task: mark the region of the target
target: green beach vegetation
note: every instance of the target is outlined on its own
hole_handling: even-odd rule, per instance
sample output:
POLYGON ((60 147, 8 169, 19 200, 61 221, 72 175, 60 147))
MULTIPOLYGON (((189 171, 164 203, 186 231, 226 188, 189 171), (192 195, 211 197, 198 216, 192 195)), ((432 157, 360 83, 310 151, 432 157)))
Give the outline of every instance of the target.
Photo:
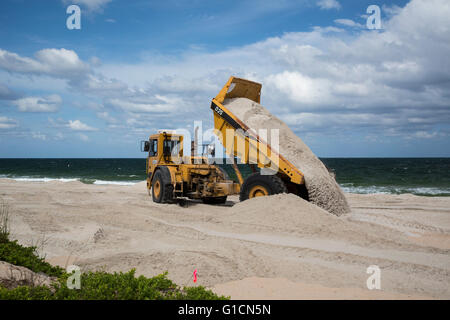
POLYGON ((125 273, 120 272, 109 273, 101 271, 82 273, 80 277, 80 289, 68 288, 67 281, 71 275, 61 268, 50 264, 40 257, 35 246, 27 247, 21 245, 15 240, 10 240, 9 223, 9 210, 6 204, 0 203, 0 260, 11 264, 15 266, 24 267, 36 273, 48 276, 53 280, 50 286, 43 285, 21 284, 8 288, 0 282, 0 300, 12 299, 17 300, 207 300, 228 299, 228 297, 219 296, 202 286, 192 287, 180 287, 169 279, 166 272, 151 278, 135 275, 135 269, 125 273))

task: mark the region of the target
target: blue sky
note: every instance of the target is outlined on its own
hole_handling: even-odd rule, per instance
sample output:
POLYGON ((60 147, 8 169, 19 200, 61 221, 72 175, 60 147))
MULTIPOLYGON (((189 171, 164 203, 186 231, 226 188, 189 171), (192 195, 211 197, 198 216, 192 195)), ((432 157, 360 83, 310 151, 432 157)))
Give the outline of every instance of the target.
POLYGON ((281 1, 171 1, 74 0, 34 1, 5 0, 0 3, 0 157, 144 157, 139 151, 139 142, 158 129, 192 128, 194 121, 203 120, 205 129, 212 125, 212 114, 209 108, 210 101, 232 74, 263 83, 262 102, 269 110, 282 119, 321 157, 411 157, 450 156, 450 18, 450 3, 444 0, 378 1, 313 0, 281 1), (368 5, 377 5, 381 8, 382 30, 368 30, 366 26, 368 5), (81 7, 81 30, 68 30, 66 9, 72 3, 81 7))

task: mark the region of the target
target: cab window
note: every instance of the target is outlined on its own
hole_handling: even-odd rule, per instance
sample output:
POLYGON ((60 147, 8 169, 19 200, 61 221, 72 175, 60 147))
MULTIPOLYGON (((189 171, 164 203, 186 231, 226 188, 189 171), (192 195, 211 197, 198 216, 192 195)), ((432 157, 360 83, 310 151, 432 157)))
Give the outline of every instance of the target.
POLYGON ((150 146, 149 155, 150 157, 157 156, 158 142, 158 140, 156 139, 150 139, 150 146))
POLYGON ((163 146, 166 153, 172 155, 172 156, 176 156, 179 155, 180 149, 179 150, 180 145, 180 141, 178 140, 164 140, 163 146))

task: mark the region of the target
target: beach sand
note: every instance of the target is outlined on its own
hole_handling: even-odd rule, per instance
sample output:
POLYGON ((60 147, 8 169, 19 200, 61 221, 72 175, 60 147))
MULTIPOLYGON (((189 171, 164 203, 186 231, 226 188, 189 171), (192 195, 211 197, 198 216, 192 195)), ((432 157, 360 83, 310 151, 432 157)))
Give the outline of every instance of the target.
POLYGON ((25 245, 36 245, 49 262, 63 266, 76 263, 84 270, 127 271, 134 267, 138 275, 153 276, 168 270, 170 278, 180 285, 202 285, 235 299, 450 299, 450 197, 421 197, 408 194, 400 195, 369 195, 345 194, 352 212, 338 217, 293 195, 277 195, 238 203, 238 196, 230 197, 225 205, 206 205, 200 202, 188 201, 186 208, 175 204, 156 204, 149 198, 144 182, 131 186, 105 185, 90 185, 79 182, 29 182, 0 179, 0 198, 10 206, 12 237, 25 245), (372 264, 381 269, 381 290, 367 290, 367 269, 372 264), (191 277, 195 268, 198 272, 198 282, 194 284, 191 277))

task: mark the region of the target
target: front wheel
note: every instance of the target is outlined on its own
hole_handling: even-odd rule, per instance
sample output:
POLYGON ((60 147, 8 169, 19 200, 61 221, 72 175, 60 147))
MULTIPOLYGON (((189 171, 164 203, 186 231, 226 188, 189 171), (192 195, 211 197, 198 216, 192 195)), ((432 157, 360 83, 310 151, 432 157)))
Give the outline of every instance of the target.
POLYGON ((152 198, 154 202, 159 203, 164 203, 171 202, 173 195, 173 187, 163 173, 161 169, 155 172, 155 175, 152 184, 152 198))
POLYGON ((252 173, 244 182, 241 187, 240 196, 240 201, 242 201, 256 197, 272 195, 282 193, 287 193, 288 191, 286 186, 282 179, 276 175, 262 175, 259 173, 252 173))

